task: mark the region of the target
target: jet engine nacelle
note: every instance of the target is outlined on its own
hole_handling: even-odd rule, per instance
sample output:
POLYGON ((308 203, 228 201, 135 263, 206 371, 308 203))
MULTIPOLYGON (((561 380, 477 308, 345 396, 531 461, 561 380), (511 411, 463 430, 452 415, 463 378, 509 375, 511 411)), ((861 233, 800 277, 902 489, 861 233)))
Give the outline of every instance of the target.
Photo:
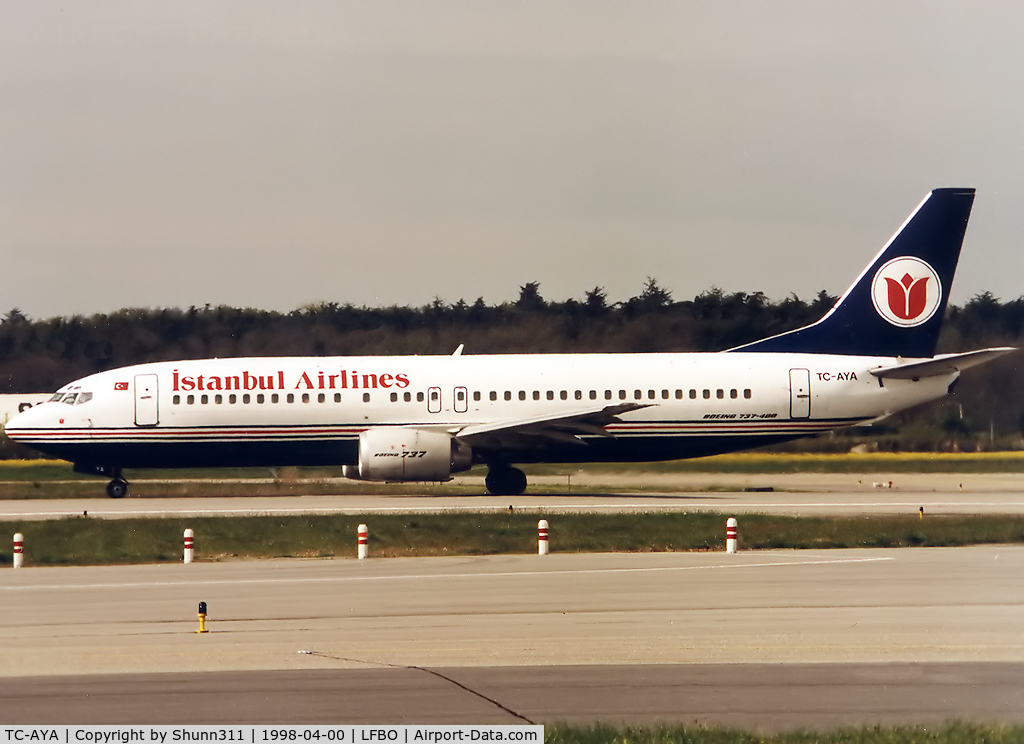
POLYGON ((444 432, 405 427, 382 427, 364 430, 359 437, 359 466, 344 466, 344 474, 348 477, 362 480, 383 481, 448 481, 452 473, 468 469, 472 463, 472 452, 468 446, 444 432))

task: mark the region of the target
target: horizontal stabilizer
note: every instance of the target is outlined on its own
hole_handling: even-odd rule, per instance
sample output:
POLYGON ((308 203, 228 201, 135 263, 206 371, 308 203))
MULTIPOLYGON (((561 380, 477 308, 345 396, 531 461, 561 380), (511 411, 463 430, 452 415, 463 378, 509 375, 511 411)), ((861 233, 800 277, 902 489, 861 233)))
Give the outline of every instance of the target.
POLYGON ((1019 349, 1012 347, 1000 347, 957 354, 940 355, 931 359, 886 367, 882 367, 870 370, 871 374, 879 378, 916 380, 929 377, 946 375, 956 373, 984 363, 1019 349))

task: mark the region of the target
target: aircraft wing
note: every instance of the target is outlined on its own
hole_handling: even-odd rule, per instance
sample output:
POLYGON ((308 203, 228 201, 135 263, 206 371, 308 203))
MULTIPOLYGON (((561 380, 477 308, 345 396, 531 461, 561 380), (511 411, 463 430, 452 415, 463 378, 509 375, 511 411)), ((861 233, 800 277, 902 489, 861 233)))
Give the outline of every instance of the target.
POLYGON ((1003 355, 1018 350, 1014 347, 1000 347, 957 354, 951 354, 939 355, 931 359, 868 370, 873 375, 880 378, 917 380, 923 378, 950 374, 961 371, 986 362, 1003 355))
POLYGON ((614 405, 593 408, 556 416, 547 415, 515 420, 472 425, 451 431, 458 439, 473 447, 485 449, 523 448, 539 444, 545 441, 553 441, 586 444, 578 435, 584 434, 608 437, 613 436, 603 427, 617 421, 620 414, 648 407, 654 404, 622 403, 614 405))

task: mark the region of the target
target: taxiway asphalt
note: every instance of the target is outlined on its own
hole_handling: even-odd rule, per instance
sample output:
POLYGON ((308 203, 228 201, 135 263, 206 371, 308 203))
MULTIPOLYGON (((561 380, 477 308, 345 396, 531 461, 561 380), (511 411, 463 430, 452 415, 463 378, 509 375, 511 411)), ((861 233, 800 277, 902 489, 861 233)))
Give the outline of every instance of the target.
MULTIPOLYGON (((706 723, 768 730, 860 724, 937 723, 953 718, 1024 722, 1024 546, 988 546, 976 548, 656 554, 497 556, 475 558, 290 560, 111 567, 26 568, 0 571, 0 720, 12 723, 511 723, 515 722, 706 723), (209 604, 208 634, 196 634, 198 601, 209 604)), ((564 491, 550 495, 433 497, 356 495, 237 498, 30 500, 0 502, 0 519, 45 519, 88 514, 92 517, 476 511, 678 511, 807 514, 940 513, 1024 513, 1024 477, 1013 474, 759 474, 656 474, 594 484, 563 478, 564 491), (599 485, 609 493, 573 493, 580 485, 599 485)), ((549 488, 563 485, 555 475, 532 480, 549 488)))
POLYGON ((509 711, 531 721, 666 723, 692 720, 767 728, 963 718, 1024 721, 1024 546, 987 546, 974 548, 651 554, 564 554, 467 558, 250 561, 117 567, 30 568, 0 571, 0 596, 8 610, 0 619, 0 719, 27 722, 18 711, 34 711, 33 723, 62 722, 76 699, 85 722, 169 721, 191 699, 197 715, 178 722, 512 722, 509 711), (207 601, 209 634, 197 634, 197 602, 207 601))
MULTIPOLYGON (((1024 475, 1018 474, 798 474, 661 474, 635 475, 598 474, 573 481, 564 476, 533 477, 534 484, 550 489, 565 485, 564 492, 499 497, 484 494, 463 496, 373 495, 344 492, 345 482, 339 482, 339 495, 308 495, 261 497, 246 497, 246 482, 238 481, 239 497, 109 499, 100 495, 100 484, 95 499, 33 499, 0 501, 0 520, 38 520, 87 515, 94 518, 276 515, 345 513, 354 514, 497 511, 517 510, 538 513, 652 511, 713 511, 725 514, 759 513, 812 515, 917 514, 922 507, 929 514, 1024 514, 1024 475), (574 487, 593 486, 611 490, 606 493, 573 493, 574 487)), ((295 488, 301 494, 301 482, 295 488)))

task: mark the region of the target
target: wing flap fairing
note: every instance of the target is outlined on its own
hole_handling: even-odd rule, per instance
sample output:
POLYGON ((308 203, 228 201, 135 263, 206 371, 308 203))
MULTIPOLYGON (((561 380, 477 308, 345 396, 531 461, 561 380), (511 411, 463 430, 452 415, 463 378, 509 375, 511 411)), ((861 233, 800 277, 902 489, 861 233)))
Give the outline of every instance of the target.
POLYGON ((648 407, 653 404, 631 403, 618 404, 581 410, 573 413, 554 416, 548 415, 508 421, 472 425, 451 432, 457 439, 475 447, 492 448, 498 446, 519 447, 531 440, 541 440, 585 444, 580 435, 609 437, 613 436, 603 427, 618 420, 619 415, 648 407))

